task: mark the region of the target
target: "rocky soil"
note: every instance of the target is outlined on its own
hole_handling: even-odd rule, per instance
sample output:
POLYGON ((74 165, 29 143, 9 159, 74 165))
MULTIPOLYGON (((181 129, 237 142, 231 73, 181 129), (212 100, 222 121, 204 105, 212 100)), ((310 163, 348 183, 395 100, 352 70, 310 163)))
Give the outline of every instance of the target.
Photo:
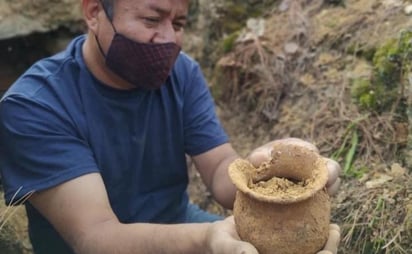
MULTIPOLYGON (((412 84, 410 64, 412 60, 409 48, 412 42, 411 31, 411 1, 369 0, 325 1, 284 1, 274 1, 273 7, 262 15, 246 22, 246 27, 223 35, 219 43, 222 54, 217 57, 217 65, 212 67, 209 77, 222 119, 236 149, 245 157, 253 148, 273 139, 292 136, 309 140, 318 146, 322 155, 333 158, 341 164, 343 171, 341 177, 343 181, 340 191, 333 199, 332 220, 341 225, 342 231, 341 253, 412 253, 412 248, 412 84)), ((205 202, 204 208, 218 210, 212 202, 205 202)))

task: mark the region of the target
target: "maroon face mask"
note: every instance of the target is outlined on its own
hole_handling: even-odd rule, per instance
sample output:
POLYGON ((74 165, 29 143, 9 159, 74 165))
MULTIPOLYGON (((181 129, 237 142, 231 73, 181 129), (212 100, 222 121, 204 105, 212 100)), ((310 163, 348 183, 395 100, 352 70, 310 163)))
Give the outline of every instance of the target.
POLYGON ((113 24, 112 25, 115 33, 106 56, 104 53, 96 36, 96 39, 100 49, 106 60, 106 65, 116 74, 138 88, 149 89, 158 89, 164 84, 169 75, 172 68, 181 49, 176 43, 143 43, 137 42, 117 32, 113 24))

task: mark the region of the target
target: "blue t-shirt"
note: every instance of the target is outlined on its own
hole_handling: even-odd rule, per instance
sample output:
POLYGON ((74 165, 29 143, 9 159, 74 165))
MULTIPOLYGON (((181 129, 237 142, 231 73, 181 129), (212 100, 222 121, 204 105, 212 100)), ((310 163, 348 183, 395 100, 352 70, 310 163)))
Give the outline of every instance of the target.
MULTIPOLYGON (((65 51, 36 63, 14 83, 1 100, 0 109, 0 169, 7 203, 15 202, 31 191, 43 190, 88 173, 99 172, 104 180, 112 208, 120 221, 125 223, 138 222, 169 223, 181 222, 188 202, 186 190, 188 182, 185 154, 197 155, 229 141, 215 114, 214 103, 198 64, 184 53, 180 54, 165 85, 158 90, 135 90, 127 91, 114 89, 102 83, 93 76, 86 67, 82 54, 82 46, 85 39, 84 35, 74 39, 65 51)), ((31 235, 46 234, 44 230, 50 226, 30 204, 26 204, 29 219, 31 235)), ((55 234, 51 227, 48 233, 55 234)))

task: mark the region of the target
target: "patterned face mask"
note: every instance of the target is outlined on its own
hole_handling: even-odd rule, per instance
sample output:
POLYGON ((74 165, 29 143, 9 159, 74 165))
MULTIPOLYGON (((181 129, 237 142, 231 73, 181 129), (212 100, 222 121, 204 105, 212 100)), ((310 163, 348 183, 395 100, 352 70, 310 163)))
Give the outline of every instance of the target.
POLYGON ((112 22, 111 23, 115 33, 108 51, 107 55, 105 55, 96 36, 96 40, 110 70, 122 78, 138 88, 147 89, 159 89, 166 81, 181 49, 176 43, 143 43, 137 42, 117 32, 112 22))

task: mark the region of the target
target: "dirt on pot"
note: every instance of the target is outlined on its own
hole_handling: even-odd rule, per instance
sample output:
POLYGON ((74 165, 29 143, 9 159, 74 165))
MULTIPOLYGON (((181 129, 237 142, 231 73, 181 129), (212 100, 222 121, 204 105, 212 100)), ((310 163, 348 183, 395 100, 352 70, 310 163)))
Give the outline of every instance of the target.
POLYGON ((264 195, 269 195, 296 196, 307 191, 308 182, 306 181, 295 182, 285 178, 274 177, 269 180, 265 181, 260 181, 256 183, 252 183, 249 187, 254 191, 264 195))

